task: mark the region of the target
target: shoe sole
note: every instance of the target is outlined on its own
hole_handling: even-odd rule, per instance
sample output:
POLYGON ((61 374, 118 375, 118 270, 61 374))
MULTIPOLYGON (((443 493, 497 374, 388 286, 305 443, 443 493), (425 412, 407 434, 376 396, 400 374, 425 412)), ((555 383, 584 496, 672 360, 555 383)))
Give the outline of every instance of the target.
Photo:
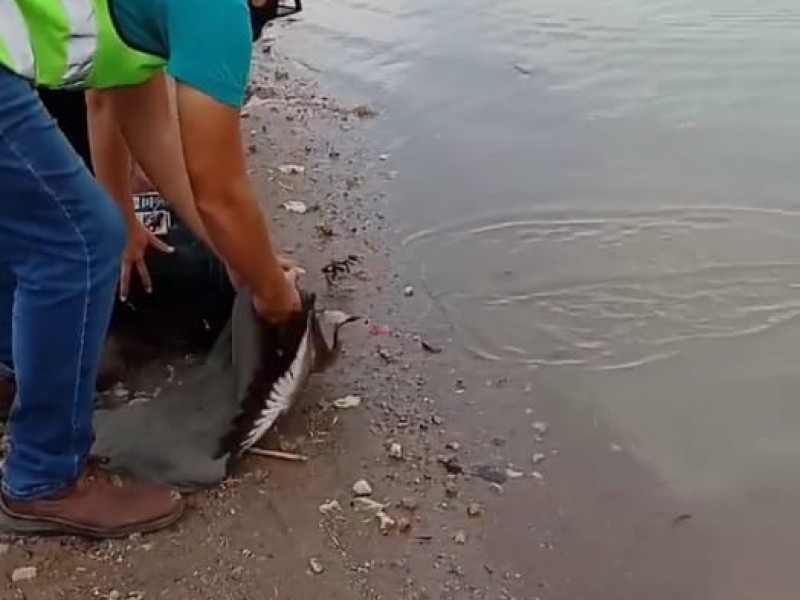
POLYGON ((173 513, 146 523, 141 523, 127 526, 113 530, 104 530, 83 526, 58 519, 49 519, 29 517, 11 511, 0 496, 0 531, 7 533, 26 535, 71 535, 96 539, 115 539, 128 537, 134 534, 143 534, 152 533, 167 528, 175 523, 182 517, 185 510, 185 503, 181 502, 178 510, 173 513))

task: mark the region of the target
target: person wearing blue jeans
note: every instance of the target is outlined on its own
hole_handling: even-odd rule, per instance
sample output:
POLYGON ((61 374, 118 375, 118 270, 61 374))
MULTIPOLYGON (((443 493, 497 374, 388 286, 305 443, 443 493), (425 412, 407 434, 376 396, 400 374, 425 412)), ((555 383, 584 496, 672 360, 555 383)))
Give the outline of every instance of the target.
MULTIPOLYGON (((0 490, 0 527, 19 532, 60 532, 99 537, 116 537, 159 529, 179 519, 184 503, 176 492, 108 473, 91 455, 93 392, 127 236, 138 224, 130 201, 116 202, 95 180, 42 105, 33 86, 101 89, 107 94, 128 147, 157 188, 167 187, 176 167, 186 169, 192 194, 193 210, 204 238, 242 284, 249 288, 262 319, 283 321, 301 308, 293 270, 283 268, 249 182, 238 120, 248 80, 251 55, 251 22, 247 0, 23 0, 0 1, 0 361, 13 370, 17 391, 9 422, 10 450, 4 465, 0 490), (176 103, 182 146, 149 119, 147 88, 165 68, 176 82, 176 103)), ((270 0, 252 0, 254 6, 274 3, 270 0)))

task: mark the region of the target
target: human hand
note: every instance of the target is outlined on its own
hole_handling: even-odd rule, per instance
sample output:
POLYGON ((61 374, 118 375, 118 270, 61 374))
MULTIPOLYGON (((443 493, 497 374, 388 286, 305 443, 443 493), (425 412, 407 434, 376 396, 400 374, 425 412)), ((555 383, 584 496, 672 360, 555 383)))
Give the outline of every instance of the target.
POLYGON ((301 301, 296 282, 301 270, 296 267, 292 267, 283 271, 283 277, 276 280, 274 284, 269 287, 268 295, 254 296, 253 303, 257 313, 264 319, 271 322, 281 322, 286 320, 293 314, 301 311, 301 301))
POLYGON ((138 272, 144 288, 147 293, 152 293, 153 286, 151 277, 145 261, 146 250, 151 246, 163 252, 170 253, 174 252, 174 248, 160 239, 138 221, 131 228, 121 267, 120 284, 120 301, 126 301, 129 293, 131 275, 134 269, 138 272))

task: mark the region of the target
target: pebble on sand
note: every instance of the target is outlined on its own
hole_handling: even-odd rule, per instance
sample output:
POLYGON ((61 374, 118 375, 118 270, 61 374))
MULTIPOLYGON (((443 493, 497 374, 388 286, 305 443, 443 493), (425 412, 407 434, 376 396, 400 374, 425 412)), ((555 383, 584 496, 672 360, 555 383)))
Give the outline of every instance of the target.
POLYGON ((389 456, 394 459, 399 460, 403 460, 403 449, 401 444, 395 442, 390 445, 389 452, 389 456))
POLYGON ((311 558, 309 561, 309 565, 310 569, 313 574, 318 575, 323 573, 325 569, 321 562, 316 558, 311 558))
POLYGON ((308 212, 308 208, 306 204, 300 201, 286 201, 282 206, 286 211, 298 214, 305 214, 308 212))
POLYGON ((414 294, 414 288, 411 286, 406 286, 403 291, 404 295, 407 297, 412 297, 414 294))
POLYGON ((305 167, 300 165, 292 164, 286 164, 278 167, 279 171, 283 174, 288 175, 297 175, 305 173, 305 167))
POLYGON ((24 581, 31 580, 37 577, 37 568, 33 566, 26 567, 21 567, 16 569, 12 572, 11 579, 12 583, 16 583, 24 581))
POLYGON ((342 409, 342 410, 355 408, 361 405, 361 398, 357 396, 353 395, 348 395, 341 398, 337 399, 333 401, 333 406, 338 409, 342 409))
POLYGON ((546 454, 542 453, 534 453, 532 459, 533 464, 538 464, 547 459, 546 454))
POLYGON ((355 482, 352 489, 355 496, 359 497, 370 496, 373 491, 371 486, 366 480, 362 479, 355 482))
POLYGON ((483 509, 480 504, 474 502, 467 505, 467 515, 474 518, 479 517, 483 514, 483 509))
POLYGON ((467 535, 465 531, 461 530, 460 530, 454 535, 453 539, 456 544, 462 545, 466 544, 467 540, 467 535))

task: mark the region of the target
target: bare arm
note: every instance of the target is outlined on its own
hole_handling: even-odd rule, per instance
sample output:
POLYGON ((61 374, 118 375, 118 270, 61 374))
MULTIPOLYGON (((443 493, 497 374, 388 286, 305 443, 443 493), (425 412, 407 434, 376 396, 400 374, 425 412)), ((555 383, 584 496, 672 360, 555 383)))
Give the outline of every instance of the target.
POLYGON ((289 285, 273 246, 265 219, 257 204, 247 173, 238 110, 218 102, 199 91, 177 82, 176 97, 185 161, 198 209, 214 246, 233 270, 237 272, 263 305, 269 305, 264 311, 279 313, 294 310, 298 300, 293 287, 289 285))
POLYGON ((131 157, 124 139, 114 116, 114 112, 111 105, 101 93, 89 91, 87 96, 89 140, 93 166, 98 180, 120 206, 130 229, 137 222, 132 201, 131 172, 131 157))
MULTIPOLYGON (((136 161, 161 194, 174 208, 181 219, 201 240, 211 243, 203 221, 198 213, 184 163, 180 131, 172 110, 167 88, 166 75, 161 74, 142 85, 90 93, 90 114, 95 113, 94 120, 100 115, 117 126, 121 136, 136 161)), ((127 198, 131 198, 130 175, 130 166, 127 171, 127 198)))

